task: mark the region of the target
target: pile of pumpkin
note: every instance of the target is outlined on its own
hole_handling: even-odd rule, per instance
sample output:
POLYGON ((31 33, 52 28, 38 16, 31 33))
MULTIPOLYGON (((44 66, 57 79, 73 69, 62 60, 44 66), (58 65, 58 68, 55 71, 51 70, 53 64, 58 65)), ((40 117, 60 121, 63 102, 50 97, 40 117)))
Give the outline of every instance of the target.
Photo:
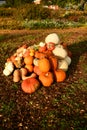
POLYGON ((6 76, 13 75, 13 81, 15 82, 19 82, 21 79, 21 86, 22 90, 26 93, 30 93, 30 94, 34 92, 39 88, 40 84, 41 84, 46 87, 50 87, 54 82, 63 82, 66 78, 66 72, 71 62, 71 53, 67 48, 66 44, 60 44, 60 40, 58 35, 55 33, 51 33, 45 37, 45 41, 43 42, 41 42, 37 45, 30 46, 24 45, 17 49, 15 53, 7 59, 3 73, 6 76))

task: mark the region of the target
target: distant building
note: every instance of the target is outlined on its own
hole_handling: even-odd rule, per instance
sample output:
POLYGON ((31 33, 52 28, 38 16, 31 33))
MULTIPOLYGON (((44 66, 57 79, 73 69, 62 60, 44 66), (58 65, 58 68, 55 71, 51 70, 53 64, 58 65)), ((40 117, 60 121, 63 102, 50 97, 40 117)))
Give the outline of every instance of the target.
POLYGON ((6 3, 6 2, 7 1, 3 0, 1 2, 0 0, 0 5, 2 5, 6 3))

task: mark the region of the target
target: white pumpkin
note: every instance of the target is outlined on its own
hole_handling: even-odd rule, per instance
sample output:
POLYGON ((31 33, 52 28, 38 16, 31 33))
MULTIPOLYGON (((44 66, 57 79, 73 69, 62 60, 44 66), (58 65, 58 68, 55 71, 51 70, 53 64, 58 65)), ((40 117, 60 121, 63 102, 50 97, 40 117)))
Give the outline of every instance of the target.
POLYGON ((8 76, 12 73, 7 69, 6 68, 3 70, 3 74, 6 76, 8 76))
POLYGON ((10 61, 9 61, 5 63, 5 69, 3 70, 3 74, 6 76, 8 76, 13 72, 14 68, 14 66, 12 62, 10 61))
POLYGON ((52 34, 47 35, 45 39, 45 43, 47 44, 51 42, 55 44, 59 44, 60 40, 58 35, 56 33, 52 33, 52 34))
POLYGON ((44 47, 46 44, 44 42, 40 42, 39 45, 40 47, 44 47))
POLYGON ((56 45, 55 49, 52 51, 54 55, 59 57, 59 58, 63 59, 67 56, 67 52, 63 47, 62 45, 56 45))
POLYGON ((7 69, 11 72, 13 72, 14 68, 14 66, 12 62, 10 61, 9 61, 5 63, 5 69, 7 69))
POLYGON ((68 64, 66 60, 60 60, 59 62, 58 69, 63 69, 61 70, 67 71, 68 69, 68 64))
POLYGON ((69 66, 71 63, 71 58, 68 56, 66 56, 65 58, 65 62, 66 60, 69 66))
POLYGON ((34 58, 33 63, 35 66, 38 66, 38 63, 39 59, 38 58, 34 58))

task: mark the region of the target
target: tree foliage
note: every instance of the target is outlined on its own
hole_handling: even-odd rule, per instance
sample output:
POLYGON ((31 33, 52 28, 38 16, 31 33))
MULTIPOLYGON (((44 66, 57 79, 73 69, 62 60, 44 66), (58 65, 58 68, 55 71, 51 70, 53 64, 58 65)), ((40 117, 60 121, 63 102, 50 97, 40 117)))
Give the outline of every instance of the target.
POLYGON ((32 0, 6 0, 6 5, 9 6, 13 7, 14 5, 16 7, 26 3, 32 3, 34 1, 32 0))
MULTIPOLYGON (((79 4, 82 6, 86 3, 87 0, 61 0, 63 1, 59 0, 41 0, 41 4, 46 5, 57 5, 61 7, 65 7, 65 5, 69 3, 76 4, 76 5, 79 4)), ((26 3, 31 3, 35 0, 6 0, 6 4, 7 6, 11 6, 12 8, 12 6, 16 7, 22 5, 26 3)))
POLYGON ((78 5, 76 4, 81 4, 81 5, 85 3, 86 3, 87 0, 61 0, 63 1, 59 0, 47 0, 49 1, 45 0, 42 0, 41 3, 45 5, 47 5, 51 4, 55 5, 55 4, 60 6, 63 7, 67 4, 70 3, 75 4, 78 5))

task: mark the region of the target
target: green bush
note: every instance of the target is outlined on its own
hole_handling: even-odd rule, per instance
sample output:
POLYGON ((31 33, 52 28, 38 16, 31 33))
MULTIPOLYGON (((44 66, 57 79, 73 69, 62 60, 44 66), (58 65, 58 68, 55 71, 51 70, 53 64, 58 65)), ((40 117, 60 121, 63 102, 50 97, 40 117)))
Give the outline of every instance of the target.
POLYGON ((41 7, 39 11, 40 20, 41 19, 46 19, 50 18, 51 14, 51 11, 49 9, 45 8, 43 8, 41 7))
POLYGON ((87 11, 87 1, 84 5, 84 10, 87 11))
POLYGON ((34 19, 34 20, 39 19, 45 19, 50 18, 51 12, 50 10, 46 8, 45 9, 41 6, 43 5, 28 4, 25 5, 20 7, 19 7, 15 13, 16 18, 24 20, 25 19, 31 20, 34 19))
POLYGON ((14 15, 15 11, 15 9, 13 8, 0 8, 0 16, 3 17, 10 17, 14 15))
POLYGON ((81 16, 78 20, 78 22, 82 23, 86 23, 87 19, 87 17, 81 16))

